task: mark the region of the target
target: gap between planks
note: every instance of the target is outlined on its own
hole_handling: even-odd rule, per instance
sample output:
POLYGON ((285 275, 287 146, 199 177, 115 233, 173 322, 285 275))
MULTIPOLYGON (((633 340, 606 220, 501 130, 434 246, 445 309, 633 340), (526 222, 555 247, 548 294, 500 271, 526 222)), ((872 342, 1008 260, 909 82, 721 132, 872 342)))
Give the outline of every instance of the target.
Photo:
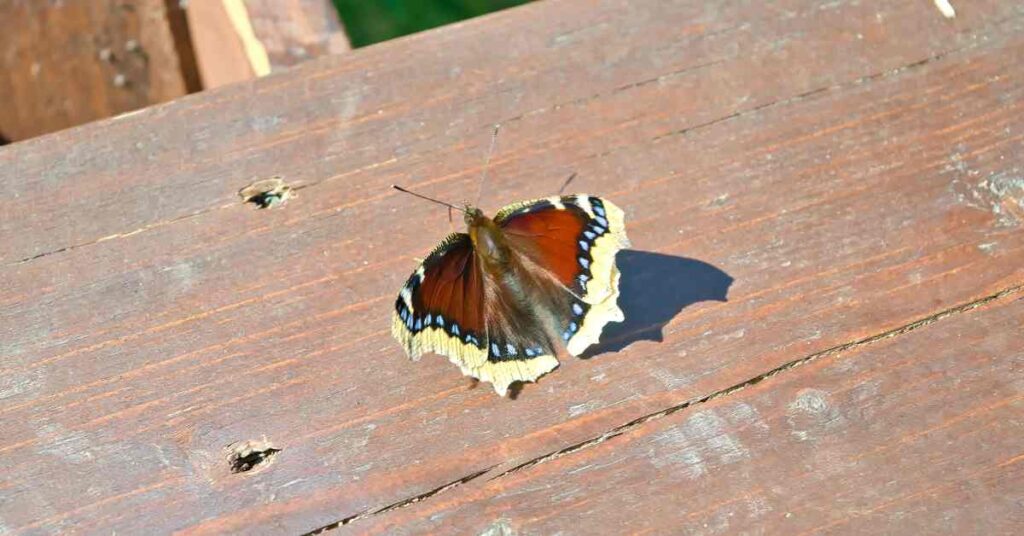
MULTIPOLYGON (((825 94, 848 89, 876 80, 900 75, 954 55, 979 48, 984 44, 977 38, 979 29, 965 31, 957 35, 972 38, 972 44, 954 48, 890 69, 858 77, 854 80, 806 91, 790 97, 778 99, 744 110, 739 110, 699 124, 653 136, 647 141, 654 142, 667 138, 685 135, 729 121, 746 117, 764 110, 798 103, 825 94)), ((188 220, 218 210, 236 207, 240 203, 227 203, 201 209, 188 214, 147 224, 136 229, 54 249, 9 262, 5 266, 16 266, 45 257, 93 245, 113 239, 129 237, 156 228, 188 220)), ((587 102, 677 76, 686 72, 703 69, 727 61, 721 59, 676 70, 614 88, 608 91, 520 113, 498 121, 499 125, 517 121, 529 116, 587 102)), ((293 191, 317 186, 356 173, 390 163, 393 159, 315 181, 294 186, 293 191)), ((1021 17, 1014 15, 986 25, 986 29, 997 27, 1021 17)), ((346 205, 348 207, 382 199, 384 194, 360 200, 346 205)), ((620 147, 583 158, 601 158, 622 149, 620 147)), ((413 185, 420 187, 436 181, 428 181, 413 185)), ((467 168, 462 174, 475 171, 467 168)), ((445 177, 450 179, 461 174, 445 177)))
MULTIPOLYGON (((699 397, 693 398, 659 411, 647 414, 615 427, 599 435, 552 452, 528 460, 491 477, 488 481, 499 479, 547 462, 593 447, 627 433, 649 422, 655 421, 685 409, 707 403, 713 400, 731 395, 782 373, 824 358, 836 357, 849 351, 902 335, 933 324, 955 315, 968 312, 1021 292, 1024 288, 1024 281, 1003 290, 975 300, 957 305, 889 330, 856 340, 831 347, 785 363, 761 374, 730 386, 699 397)), ((346 517, 303 534, 309 536, 321 534, 369 517, 387 513, 428 499, 485 476, 501 464, 496 464, 422 493, 377 508, 369 509, 346 517)))

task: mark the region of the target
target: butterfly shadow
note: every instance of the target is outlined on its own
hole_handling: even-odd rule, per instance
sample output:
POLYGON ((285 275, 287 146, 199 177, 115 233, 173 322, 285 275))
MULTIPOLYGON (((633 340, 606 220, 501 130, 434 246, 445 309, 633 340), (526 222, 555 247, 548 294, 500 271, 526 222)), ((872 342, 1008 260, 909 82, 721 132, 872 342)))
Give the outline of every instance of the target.
MULTIPOLYGON (((601 336, 601 343, 591 348, 578 357, 588 359, 607 353, 617 352, 638 341, 663 342, 662 328, 686 307, 704 301, 715 301, 726 302, 728 291, 734 279, 723 271, 705 262, 689 258, 635 250, 622 250, 617 255, 616 262, 621 272, 619 304, 625 315, 624 323, 608 323, 601 336)), ((515 401, 527 385, 518 381, 509 387, 509 398, 515 401)))
POLYGON ((723 271, 705 262, 689 258, 635 250, 623 250, 618 253, 617 264, 621 272, 619 305, 626 319, 621 323, 608 323, 601 337, 602 342, 585 352, 580 358, 587 359, 606 353, 621 351, 635 342, 646 341, 663 342, 662 328, 685 308, 701 301, 727 301, 727 293, 734 279, 723 271))

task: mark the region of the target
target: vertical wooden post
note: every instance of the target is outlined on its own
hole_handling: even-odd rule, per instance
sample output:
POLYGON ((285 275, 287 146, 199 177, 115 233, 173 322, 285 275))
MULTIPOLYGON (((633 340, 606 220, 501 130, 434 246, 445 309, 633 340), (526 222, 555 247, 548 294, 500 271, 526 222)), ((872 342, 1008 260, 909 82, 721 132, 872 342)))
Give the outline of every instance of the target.
POLYGON ((346 51, 350 48, 336 12, 328 0, 193 0, 187 6, 187 18, 198 68, 204 89, 249 79, 323 55, 346 51))

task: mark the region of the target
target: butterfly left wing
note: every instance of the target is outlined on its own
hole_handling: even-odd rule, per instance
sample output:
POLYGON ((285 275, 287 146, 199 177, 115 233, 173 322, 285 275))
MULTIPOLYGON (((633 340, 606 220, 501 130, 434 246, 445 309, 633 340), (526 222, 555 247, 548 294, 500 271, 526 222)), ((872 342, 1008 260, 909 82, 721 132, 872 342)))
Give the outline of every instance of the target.
POLYGON ((473 372, 487 361, 483 274, 469 236, 463 233, 452 233, 437 246, 409 278, 396 299, 392 322, 392 334, 403 346, 410 358, 417 360, 423 353, 432 352, 446 356, 466 374, 479 377, 473 372))
POLYGON ((625 232, 623 211, 608 200, 581 194, 528 201, 512 205, 500 210, 493 221, 501 227, 512 246, 535 266, 545 271, 571 294, 560 311, 555 311, 559 332, 571 355, 580 355, 589 346, 598 342, 602 330, 608 322, 624 320, 624 315, 617 304, 620 274, 614 260, 618 250, 630 246, 625 232))
POLYGON ((392 323, 392 333, 413 360, 417 359, 424 353, 431 352, 447 356, 466 375, 491 383, 498 394, 504 396, 512 383, 519 381, 533 381, 558 366, 553 347, 530 304, 505 282, 484 271, 467 234, 453 233, 444 239, 409 278, 397 297, 392 323))

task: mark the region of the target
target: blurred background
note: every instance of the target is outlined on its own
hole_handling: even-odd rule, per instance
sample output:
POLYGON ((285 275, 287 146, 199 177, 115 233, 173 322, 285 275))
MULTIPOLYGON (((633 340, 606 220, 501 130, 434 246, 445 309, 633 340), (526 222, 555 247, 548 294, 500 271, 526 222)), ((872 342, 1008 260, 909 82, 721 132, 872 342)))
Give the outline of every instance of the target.
POLYGON ((353 49, 526 3, 528 0, 88 0, 59 2, 42 0, 0 1, 0 145, 18 141, 132 111, 200 91, 257 78, 322 56, 351 54, 353 49))
POLYGON ((525 3, 528 0, 333 0, 353 47, 359 47, 432 28, 525 3))

